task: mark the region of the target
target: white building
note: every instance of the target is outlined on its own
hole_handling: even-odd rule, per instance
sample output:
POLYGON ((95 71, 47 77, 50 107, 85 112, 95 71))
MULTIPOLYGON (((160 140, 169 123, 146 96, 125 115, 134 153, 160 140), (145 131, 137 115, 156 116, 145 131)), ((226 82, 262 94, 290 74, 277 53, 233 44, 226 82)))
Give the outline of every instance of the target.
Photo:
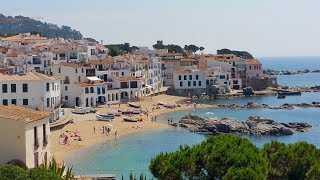
POLYGON ((176 70, 174 74, 174 88, 175 94, 180 95, 185 95, 189 96, 197 95, 201 95, 201 94, 206 92, 206 79, 204 75, 203 71, 199 70, 176 70))
POLYGON ((1 146, 0 147, 0 164, 4 164, 11 160, 16 159, 22 160, 26 164, 28 168, 32 168, 37 166, 43 164, 51 159, 50 148, 50 133, 49 114, 17 106, 0 106, 0 120, 1 124, 0 129, 1 134, 0 139, 1 146))
POLYGON ((61 100, 60 91, 60 83, 59 79, 32 71, 24 74, 14 74, 4 73, 0 74, 0 104, 5 106, 10 105, 15 105, 33 109, 46 112, 51 113, 50 120, 51 122, 57 120, 60 115, 61 100))

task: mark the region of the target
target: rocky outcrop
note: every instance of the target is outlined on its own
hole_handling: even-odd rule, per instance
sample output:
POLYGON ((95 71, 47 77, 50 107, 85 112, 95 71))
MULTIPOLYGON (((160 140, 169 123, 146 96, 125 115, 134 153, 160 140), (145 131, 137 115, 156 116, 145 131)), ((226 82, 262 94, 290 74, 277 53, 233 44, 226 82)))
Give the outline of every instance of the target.
POLYGON ((271 119, 261 118, 258 116, 251 116, 247 121, 243 121, 235 119, 228 118, 214 119, 208 119, 198 116, 192 115, 188 115, 184 117, 177 123, 171 124, 174 126, 178 126, 190 129, 191 131, 206 134, 216 135, 220 134, 231 133, 240 134, 263 135, 273 135, 278 136, 287 135, 291 135, 298 131, 303 132, 308 131, 311 127, 311 125, 304 123, 279 123, 272 120, 271 119))
POLYGON ((250 87, 247 87, 243 88, 243 95, 247 96, 251 96, 255 94, 253 88, 249 86, 250 87))

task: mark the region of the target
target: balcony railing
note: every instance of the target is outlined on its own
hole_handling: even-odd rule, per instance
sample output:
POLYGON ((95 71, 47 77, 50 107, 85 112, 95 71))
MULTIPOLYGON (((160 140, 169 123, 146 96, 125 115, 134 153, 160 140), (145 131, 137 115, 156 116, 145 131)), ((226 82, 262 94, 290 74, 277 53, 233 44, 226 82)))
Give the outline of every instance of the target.
POLYGON ((37 138, 35 139, 34 140, 34 149, 38 149, 39 147, 39 139, 37 138))
POLYGON ((63 80, 63 84, 70 84, 70 80, 63 80))

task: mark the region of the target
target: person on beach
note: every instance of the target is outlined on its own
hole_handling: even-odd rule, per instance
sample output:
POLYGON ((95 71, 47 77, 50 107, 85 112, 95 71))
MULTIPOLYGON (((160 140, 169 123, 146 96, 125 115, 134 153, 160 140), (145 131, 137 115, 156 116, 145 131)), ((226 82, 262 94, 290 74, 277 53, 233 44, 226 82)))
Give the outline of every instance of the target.
POLYGON ((104 134, 105 130, 105 126, 102 126, 102 134, 104 134))
POLYGON ((93 131, 94 129, 94 133, 96 133, 96 127, 94 125, 93 131))
POLYGON ((168 126, 170 123, 170 119, 168 119, 168 126))
POLYGON ((151 117, 151 122, 153 122, 153 117, 151 117))
POLYGON ((117 131, 115 131, 115 139, 117 136, 117 131))
POLYGON ((171 125, 173 123, 173 119, 171 117, 171 125))
POLYGON ((157 116, 154 116, 154 122, 158 121, 157 120, 157 116))

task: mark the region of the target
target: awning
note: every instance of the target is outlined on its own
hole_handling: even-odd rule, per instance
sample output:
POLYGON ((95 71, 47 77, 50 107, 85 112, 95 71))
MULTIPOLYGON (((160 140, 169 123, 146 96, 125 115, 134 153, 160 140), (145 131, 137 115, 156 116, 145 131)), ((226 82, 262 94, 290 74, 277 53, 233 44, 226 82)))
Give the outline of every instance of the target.
POLYGON ((93 76, 91 77, 86 77, 88 80, 93 81, 101 81, 103 80, 97 77, 93 76))

